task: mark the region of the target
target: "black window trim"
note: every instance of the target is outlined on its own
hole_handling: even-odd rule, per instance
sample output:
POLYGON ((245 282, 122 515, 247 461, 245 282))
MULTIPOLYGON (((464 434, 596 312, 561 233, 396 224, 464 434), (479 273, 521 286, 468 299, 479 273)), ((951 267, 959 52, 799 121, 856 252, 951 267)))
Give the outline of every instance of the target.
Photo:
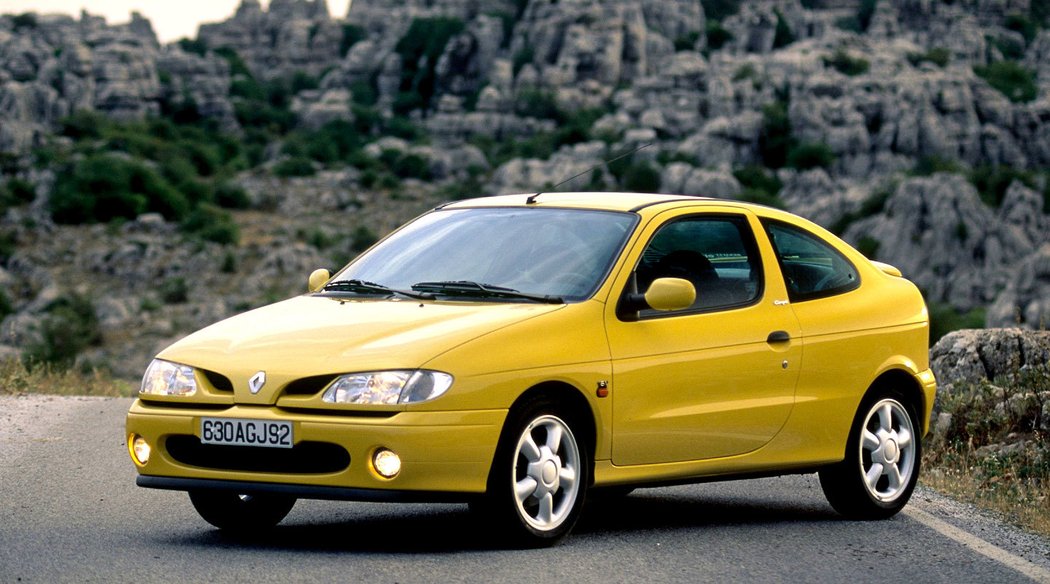
POLYGON ((844 294, 857 290, 861 284, 861 275, 855 263, 823 238, 809 230, 787 222, 770 218, 760 217, 760 221, 774 253, 783 282, 789 298, 790 302, 795 303, 827 298, 844 294), (780 251, 770 230, 771 224, 801 233, 820 243, 845 262, 856 274, 856 279, 854 283, 847 285, 820 291, 805 293, 793 292, 786 279, 786 273, 780 251))
POLYGON ((727 212, 707 213, 702 211, 679 216, 665 222, 658 227, 645 243, 637 261, 631 270, 627 284, 621 292, 616 309, 617 319, 623 322, 634 322, 729 311, 756 305, 762 300, 765 290, 765 270, 761 251, 758 246, 756 235, 746 212, 727 212), (636 272, 644 254, 658 233, 667 226, 678 222, 697 218, 710 219, 726 219, 741 223, 746 233, 741 233, 745 251, 758 262, 752 269, 759 275, 754 299, 748 301, 711 307, 690 308, 676 311, 658 311, 652 314, 642 315, 640 311, 631 311, 624 308, 627 295, 637 293, 636 272))

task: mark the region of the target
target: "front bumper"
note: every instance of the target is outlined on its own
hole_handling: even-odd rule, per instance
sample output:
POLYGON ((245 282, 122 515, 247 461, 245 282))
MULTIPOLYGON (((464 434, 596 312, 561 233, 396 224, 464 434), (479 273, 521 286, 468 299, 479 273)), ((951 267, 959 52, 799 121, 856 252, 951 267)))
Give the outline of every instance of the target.
MULTIPOLYGON (((485 492, 489 470, 507 411, 491 410, 445 412, 400 412, 379 416, 291 411, 273 407, 238 405, 221 409, 153 404, 136 399, 127 416, 126 434, 144 437, 153 450, 146 465, 136 464, 141 486, 182 490, 213 488, 260 492, 285 492, 306 498, 385 500, 440 500, 485 492), (170 447, 199 439, 201 417, 291 421, 296 445, 307 443, 333 445, 347 451, 349 464, 316 472, 300 468, 294 472, 274 470, 233 470, 223 467, 221 456, 206 456, 198 463, 170 447), (392 479, 381 478, 371 467, 372 454, 379 448, 391 449, 401 457, 402 471, 392 479)), ((287 457, 287 453, 265 448, 229 449, 231 455, 250 453, 254 459, 265 459, 269 453, 287 457)))

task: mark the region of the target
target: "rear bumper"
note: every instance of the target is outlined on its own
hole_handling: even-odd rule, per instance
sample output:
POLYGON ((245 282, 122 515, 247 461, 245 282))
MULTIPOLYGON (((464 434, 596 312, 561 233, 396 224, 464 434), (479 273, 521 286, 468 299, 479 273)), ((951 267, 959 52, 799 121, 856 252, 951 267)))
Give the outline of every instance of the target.
MULTIPOLYGON (((283 410, 275 407, 235 406, 223 409, 192 408, 150 404, 137 399, 127 415, 126 434, 141 436, 151 445, 152 453, 146 465, 136 463, 140 486, 182 490, 213 488, 258 492, 263 489, 299 489, 297 496, 305 498, 323 498, 381 500, 409 500, 415 493, 430 501, 437 494, 476 494, 485 492, 489 470, 506 414, 506 410, 489 410, 444 412, 402 412, 382 417, 372 417, 283 410), (350 462, 334 469, 331 465, 320 473, 298 468, 295 473, 276 470, 235 470, 223 468, 222 457, 202 457, 200 462, 189 459, 174 446, 199 439, 201 417, 291 421, 296 445, 311 443, 335 445, 347 452, 350 462), (372 468, 371 457, 380 447, 392 450, 401 457, 402 471, 392 479, 381 478, 372 468)), ((265 460, 272 451, 275 459, 285 454, 268 448, 250 448, 253 458, 265 460)))
POLYGON ((937 383, 933 372, 930 368, 919 373, 916 377, 922 388, 924 399, 925 410, 922 417, 922 435, 924 436, 930 431, 930 420, 934 406, 937 383))

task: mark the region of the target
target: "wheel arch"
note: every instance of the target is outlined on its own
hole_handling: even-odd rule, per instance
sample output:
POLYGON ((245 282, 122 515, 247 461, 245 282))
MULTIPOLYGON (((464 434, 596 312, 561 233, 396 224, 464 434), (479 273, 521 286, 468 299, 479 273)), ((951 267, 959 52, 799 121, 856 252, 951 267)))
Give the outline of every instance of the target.
MULTIPOLYGON (((577 438, 585 443, 588 450, 587 463, 589 467, 590 482, 593 484, 595 452, 598 440, 596 416, 598 415, 584 393, 578 388, 568 383, 560 381, 545 381, 532 386, 526 390, 513 402, 508 411, 507 420, 512 418, 511 414, 528 402, 539 399, 546 399, 556 403, 563 407, 567 408, 574 422, 583 426, 577 430, 580 434, 577 438)), ((500 434, 499 445, 507 439, 508 426, 505 422, 500 434)))
POLYGON ((881 373, 869 386, 858 405, 858 416, 863 405, 873 398, 873 396, 888 393, 896 393, 905 401, 905 405, 912 408, 916 418, 921 427, 923 437, 928 430, 930 420, 924 419, 927 406, 922 384, 917 380, 914 374, 904 368, 891 368, 881 373))

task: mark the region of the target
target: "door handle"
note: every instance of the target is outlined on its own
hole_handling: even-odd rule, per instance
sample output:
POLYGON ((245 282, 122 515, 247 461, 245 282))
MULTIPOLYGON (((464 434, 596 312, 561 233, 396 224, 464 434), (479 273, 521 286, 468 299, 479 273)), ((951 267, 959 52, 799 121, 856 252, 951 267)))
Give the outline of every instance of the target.
POLYGON ((781 330, 777 331, 774 331, 768 334, 766 342, 770 344, 787 342, 791 340, 791 336, 788 332, 781 330))

